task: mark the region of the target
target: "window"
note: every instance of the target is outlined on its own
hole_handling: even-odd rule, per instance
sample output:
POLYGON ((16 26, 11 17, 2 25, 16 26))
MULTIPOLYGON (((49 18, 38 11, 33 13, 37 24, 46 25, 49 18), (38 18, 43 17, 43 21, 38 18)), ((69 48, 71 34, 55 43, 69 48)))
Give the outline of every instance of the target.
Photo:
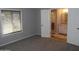
POLYGON ((2 21, 2 34, 6 34, 15 32, 20 31, 22 30, 21 25, 21 12, 19 11, 13 11, 7 10, 3 10, 1 11, 2 21))

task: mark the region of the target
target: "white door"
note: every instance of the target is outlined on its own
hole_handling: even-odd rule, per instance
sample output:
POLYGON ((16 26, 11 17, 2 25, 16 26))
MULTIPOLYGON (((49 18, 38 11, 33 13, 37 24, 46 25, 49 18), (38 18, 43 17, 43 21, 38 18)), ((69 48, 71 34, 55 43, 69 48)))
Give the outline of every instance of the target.
POLYGON ((51 33, 51 25, 50 18, 51 14, 50 13, 50 9, 41 9, 41 37, 50 37, 51 33))
POLYGON ((67 39, 68 43, 70 43, 76 45, 78 45, 79 47, 79 8, 69 8, 69 13, 68 17, 69 15, 68 20, 69 18, 68 23, 68 36, 67 34, 68 37, 68 41, 67 39))

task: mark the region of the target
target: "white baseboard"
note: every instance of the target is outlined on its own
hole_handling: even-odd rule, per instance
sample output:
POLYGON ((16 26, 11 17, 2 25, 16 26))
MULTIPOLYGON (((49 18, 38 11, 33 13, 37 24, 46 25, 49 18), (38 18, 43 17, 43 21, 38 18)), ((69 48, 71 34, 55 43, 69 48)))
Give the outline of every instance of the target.
POLYGON ((67 43, 77 46, 79 46, 79 44, 71 42, 67 42, 67 43))
POLYGON ((11 41, 4 44, 1 44, 0 47, 13 43, 23 39, 31 37, 35 35, 36 34, 34 34, 24 37, 11 41))

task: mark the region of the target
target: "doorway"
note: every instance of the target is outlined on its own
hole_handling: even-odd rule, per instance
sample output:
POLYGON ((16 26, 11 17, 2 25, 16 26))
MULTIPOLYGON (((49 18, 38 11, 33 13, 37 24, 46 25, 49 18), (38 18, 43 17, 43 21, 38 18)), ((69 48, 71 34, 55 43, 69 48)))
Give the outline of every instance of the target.
POLYGON ((51 38, 55 39, 57 41, 66 42, 67 40, 67 28, 68 14, 68 9, 64 9, 63 8, 59 9, 55 9, 51 10, 51 38))

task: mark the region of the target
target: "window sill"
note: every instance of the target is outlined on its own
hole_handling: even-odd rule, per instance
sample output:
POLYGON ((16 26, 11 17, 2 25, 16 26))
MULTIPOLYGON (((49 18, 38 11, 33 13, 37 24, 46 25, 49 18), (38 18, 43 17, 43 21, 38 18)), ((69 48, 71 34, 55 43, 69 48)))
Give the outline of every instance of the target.
POLYGON ((15 35, 23 32, 23 30, 19 31, 6 34, 1 34, 1 37, 3 37, 15 35))

